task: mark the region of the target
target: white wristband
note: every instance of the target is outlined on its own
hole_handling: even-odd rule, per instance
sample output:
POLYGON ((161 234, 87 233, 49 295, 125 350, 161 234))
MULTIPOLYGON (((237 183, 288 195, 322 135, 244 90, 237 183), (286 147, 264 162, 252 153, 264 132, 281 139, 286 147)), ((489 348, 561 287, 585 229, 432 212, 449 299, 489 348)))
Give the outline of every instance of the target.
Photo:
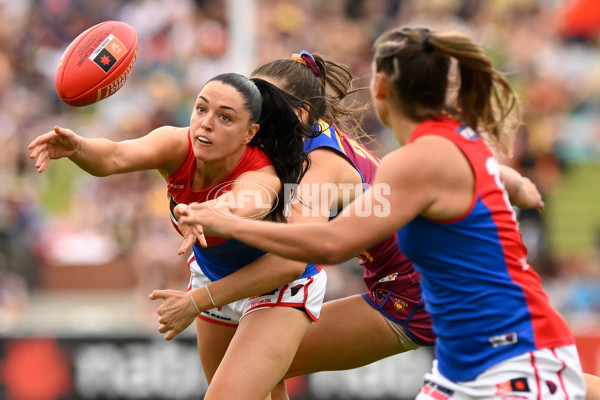
POLYGON ((188 293, 188 294, 198 314, 202 314, 201 313, 194 299, 191 291, 189 292, 188 293))
POLYGON ((212 304, 215 307, 213 308, 217 308, 217 306, 214 301, 211 293, 208 287, 208 285, 204 286, 210 299, 212 304))

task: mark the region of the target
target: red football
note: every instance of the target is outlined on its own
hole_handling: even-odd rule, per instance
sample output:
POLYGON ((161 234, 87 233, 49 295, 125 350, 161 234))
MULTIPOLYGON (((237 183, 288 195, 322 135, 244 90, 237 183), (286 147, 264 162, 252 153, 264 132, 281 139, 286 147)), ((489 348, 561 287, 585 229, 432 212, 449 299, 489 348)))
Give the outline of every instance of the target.
POLYGON ((134 28, 125 23, 117 21, 107 21, 98 24, 81 33, 68 47, 62 57, 57 68, 55 80, 56 91, 61 100, 70 105, 78 107, 90 105, 108 97, 117 92, 124 84, 135 63, 138 49, 137 33, 134 28))

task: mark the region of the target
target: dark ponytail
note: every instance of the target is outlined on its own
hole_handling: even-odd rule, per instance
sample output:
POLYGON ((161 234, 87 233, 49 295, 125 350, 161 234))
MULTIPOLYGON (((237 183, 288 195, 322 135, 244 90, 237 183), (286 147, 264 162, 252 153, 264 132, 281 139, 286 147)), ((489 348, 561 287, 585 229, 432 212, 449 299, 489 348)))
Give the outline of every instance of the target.
MULTIPOLYGON (((304 149, 304 140, 315 135, 310 125, 303 123, 295 112, 311 114, 310 110, 305 102, 281 90, 264 80, 256 78, 251 79, 260 92, 262 100, 262 111, 258 122, 260 129, 248 145, 260 147, 271 160, 278 176, 283 184, 289 183, 294 184, 299 184, 310 165, 310 159, 304 149)), ((290 199, 282 199, 283 189, 279 194, 279 200, 275 208, 271 213, 276 221, 285 221, 284 212, 285 203, 290 199)))
MULTIPOLYGON (((256 78, 249 79, 242 75, 234 73, 225 73, 214 77, 209 81, 218 81, 234 87, 244 98, 244 105, 250 115, 250 123, 259 123, 260 129, 248 145, 258 147, 269 157, 282 184, 299 184, 310 165, 310 159, 304 149, 304 139, 315 136, 310 123, 305 123, 299 118, 297 113, 306 115, 305 121, 313 121, 315 117, 305 101, 283 91, 264 80, 256 78)), ((276 206, 270 213, 274 220, 280 222, 285 221, 285 203, 291 199, 282 199, 284 189, 282 185, 276 206)))

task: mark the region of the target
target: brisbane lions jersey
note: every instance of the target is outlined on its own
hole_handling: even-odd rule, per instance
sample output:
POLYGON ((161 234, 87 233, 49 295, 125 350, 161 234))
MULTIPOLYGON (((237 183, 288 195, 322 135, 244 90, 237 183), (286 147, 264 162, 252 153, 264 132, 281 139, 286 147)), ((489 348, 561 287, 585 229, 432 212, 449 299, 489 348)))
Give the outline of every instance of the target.
MULTIPOLYGON (((411 262, 399 249, 395 234, 385 239, 358 255, 361 264, 364 268, 364 282, 371 292, 384 287, 388 291, 404 294, 418 304, 421 298, 418 283, 420 277, 418 272, 414 270, 411 262)), ((372 185, 380 160, 364 147, 363 145, 324 122, 320 120, 318 129, 323 132, 317 137, 305 140, 305 150, 309 153, 314 150, 324 148, 335 152, 350 162, 360 175, 365 189, 372 185)), ((414 338, 418 343, 420 338, 414 338)))

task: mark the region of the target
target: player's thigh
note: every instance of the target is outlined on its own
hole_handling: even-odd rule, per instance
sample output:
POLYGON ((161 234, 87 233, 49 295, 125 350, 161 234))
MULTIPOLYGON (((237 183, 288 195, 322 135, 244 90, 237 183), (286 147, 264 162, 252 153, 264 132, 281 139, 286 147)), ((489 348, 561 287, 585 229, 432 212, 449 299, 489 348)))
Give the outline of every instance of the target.
POLYGON ((196 318, 196 329, 199 354, 205 376, 208 382, 210 383, 235 333, 236 328, 219 324, 196 318))
POLYGON ((302 341, 286 377, 304 375, 320 371, 349 369, 358 367, 401 352, 405 351, 398 337, 382 314, 371 306, 359 295, 334 300, 324 303, 318 323, 312 324, 302 341))
POLYGON ((600 378, 596 376, 589 374, 583 374, 586 386, 587 387, 586 400, 600 400, 600 378))
POLYGON ((246 400, 257 399, 264 400, 283 377, 291 362, 302 338, 312 322, 306 312, 292 307, 273 307, 252 312, 243 317, 222 361, 211 383, 205 399, 242 399, 246 400))

